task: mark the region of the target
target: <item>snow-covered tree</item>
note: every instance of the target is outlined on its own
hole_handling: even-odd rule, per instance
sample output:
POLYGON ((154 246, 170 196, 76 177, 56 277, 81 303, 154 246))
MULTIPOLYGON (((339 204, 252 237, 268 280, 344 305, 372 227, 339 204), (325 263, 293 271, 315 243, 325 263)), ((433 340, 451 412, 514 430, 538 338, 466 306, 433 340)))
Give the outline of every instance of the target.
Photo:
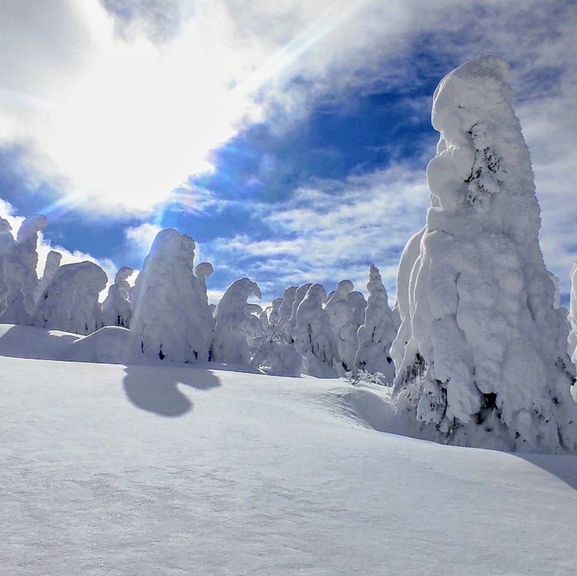
POLYGON ((568 322, 561 308, 555 309, 555 287, 543 261, 538 239, 540 217, 529 153, 511 103, 510 90, 506 78, 506 65, 499 59, 488 57, 468 62, 445 77, 435 92, 432 117, 434 126, 441 134, 436 157, 428 164, 427 175, 432 197, 425 228, 409 278, 409 285, 410 333, 396 377, 394 390, 401 404, 422 423, 432 426, 446 442, 518 449, 556 451, 577 447, 577 409, 569 391, 575 375, 567 353, 568 322))
POLYGON ((394 315, 388 304, 388 297, 386 289, 383 284, 379 270, 376 266, 372 265, 369 272, 369 280, 367 284, 369 295, 363 323, 358 329, 358 347, 355 358, 355 366, 358 370, 362 370, 374 374, 381 374, 385 381, 392 382, 395 374, 394 367, 390 353, 390 347, 397 333, 398 324, 394 315))
POLYGON ((51 250, 47 256, 42 277, 39 279, 34 297, 36 304, 40 299, 52 280, 60 266, 62 255, 58 251, 51 250))
POLYGON ((10 292, 10 277, 7 271, 7 265, 9 261, 9 257, 13 249, 16 242, 11 232, 11 226, 7 220, 0 218, 0 319, 7 308, 8 296, 10 292))
POLYGON ((292 342, 292 332, 294 327, 291 321, 296 294, 298 288, 295 286, 291 286, 284 291, 282 300, 278 310, 278 321, 276 325, 275 332, 279 341, 290 343, 292 342))
MULTIPOLYGON (((313 284, 308 289, 305 296, 299 304, 295 314, 295 327, 293 336, 295 349, 300 353, 304 361, 304 371, 312 376, 323 377, 334 377, 336 373, 333 367, 335 361, 338 357, 338 351, 336 341, 332 331, 328 316, 323 306, 326 296, 325 288, 319 284, 313 284)), ((297 290, 297 299, 299 295, 297 290)))
POLYGON ((60 266, 49 285, 43 293, 35 312, 33 320, 34 325, 45 328, 70 332, 86 335, 91 333, 102 327, 102 318, 100 306, 98 300, 99 293, 106 287, 107 281, 106 273, 97 265, 91 262, 87 261, 60 266))
POLYGON ((102 304, 103 322, 105 326, 117 326, 129 328, 130 324, 131 308, 129 297, 130 285, 127 279, 134 273, 133 269, 129 267, 122 267, 117 272, 114 283, 109 288, 107 297, 102 304))
POLYGON ((343 280, 338 283, 336 290, 331 293, 327 300, 325 308, 335 340, 337 344, 337 360, 336 364, 345 372, 353 370, 357 344, 356 329, 353 326, 353 317, 355 310, 353 305, 353 301, 348 298, 354 289, 353 283, 349 280, 343 280))
POLYGON ((38 261, 37 245, 39 233, 47 227, 47 219, 41 215, 35 215, 23 221, 17 233, 16 242, 12 245, 12 249, 6 254, 4 262, 4 282, 7 288, 5 304, 5 308, 0 319, 1 323, 30 324, 35 306, 35 295, 38 284, 38 279, 36 270, 38 261))
POLYGON ((131 329, 139 349, 147 356, 178 362, 208 361, 213 321, 206 297, 206 290, 204 279, 197 278, 194 274, 194 259, 195 243, 193 239, 173 229, 165 229, 158 233, 153 243, 149 254, 131 292, 132 317, 131 329))
POLYGON ((251 359, 251 340, 254 336, 254 319, 259 320, 250 313, 247 303, 248 299, 252 297, 261 298, 260 289, 256 283, 245 277, 234 282, 225 292, 216 309, 214 335, 211 350, 211 359, 216 362, 245 366, 249 366, 251 359))
POLYGON ((573 266, 571 274, 571 286, 570 309, 569 319, 571 324, 571 330, 569 338, 569 353, 572 359, 573 363, 577 365, 577 264, 573 266))

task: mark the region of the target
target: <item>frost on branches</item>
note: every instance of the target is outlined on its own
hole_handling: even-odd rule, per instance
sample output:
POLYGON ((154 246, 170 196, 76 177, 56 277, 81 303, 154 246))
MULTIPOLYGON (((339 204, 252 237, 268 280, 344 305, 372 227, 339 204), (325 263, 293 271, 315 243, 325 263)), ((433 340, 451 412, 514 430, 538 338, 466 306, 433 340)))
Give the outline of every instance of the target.
POLYGON ((366 371, 372 374, 381 374, 385 381, 391 383, 394 377, 394 367, 390 353, 391 344, 396 336, 398 325, 396 318, 389 306, 387 292, 382 282, 379 270, 375 265, 370 267, 367 288, 369 295, 365 312, 364 323, 358 328, 358 349, 356 353, 355 364, 357 369, 366 371))
POLYGON ((106 273, 97 265, 91 262, 86 261, 61 266, 57 271, 48 287, 44 292, 35 311, 33 322, 35 326, 56 330, 60 330, 84 335, 92 333, 102 327, 102 319, 100 306, 98 302, 99 293, 106 287, 107 281, 106 273))
POLYGON ((173 229, 165 229, 157 234, 131 295, 132 313, 131 330, 138 349, 147 356, 179 362, 207 361, 210 342, 212 335, 212 317, 206 298, 206 288, 204 280, 196 277, 193 272, 195 243, 191 238, 173 229))
POLYGON ((35 306, 35 296, 38 284, 38 279, 36 269, 38 261, 37 244, 39 232, 43 231, 47 225, 47 219, 40 215, 35 215, 23 221, 18 231, 15 242, 11 243, 11 247, 3 257, 3 282, 5 289, 4 309, 0 318, 0 322, 12 324, 30 324, 35 306))
POLYGON ((414 262, 410 274, 403 273, 404 323, 409 322, 408 339, 397 371, 395 390, 401 406, 416 416, 418 421, 435 427, 445 441, 458 444, 490 446, 525 450, 558 451, 573 449, 577 446, 577 409, 569 391, 574 379, 574 370, 567 353, 568 323, 561 308, 555 310, 555 287, 545 267, 538 240, 540 217, 529 153, 511 104, 505 64, 497 58, 481 58, 463 65, 444 78, 435 92, 432 116, 433 125, 441 134, 436 156, 426 170, 432 198, 417 258, 411 253, 404 258, 414 262))
POLYGON ((261 293, 257 284, 247 278, 243 278, 234 282, 226 291, 216 308, 214 335, 211 350, 211 361, 243 366, 249 366, 251 359, 251 341, 255 334, 256 324, 260 320, 251 313, 253 309, 247 302, 250 297, 261 298, 261 293))
POLYGON ((129 328, 131 312, 129 299, 130 285, 127 280, 133 273, 133 269, 129 267, 122 267, 117 272, 114 283, 109 288, 107 297, 102 304, 103 322, 105 326, 116 326, 129 328))

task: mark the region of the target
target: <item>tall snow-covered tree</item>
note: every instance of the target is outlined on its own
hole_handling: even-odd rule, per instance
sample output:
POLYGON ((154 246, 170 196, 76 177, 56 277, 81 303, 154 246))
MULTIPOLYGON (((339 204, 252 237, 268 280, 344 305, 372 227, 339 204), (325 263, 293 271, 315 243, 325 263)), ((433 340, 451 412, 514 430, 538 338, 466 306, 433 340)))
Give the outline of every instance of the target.
POLYGON ((388 304, 388 297, 386 289, 383 284, 379 270, 376 266, 372 265, 369 272, 369 280, 367 284, 367 289, 369 293, 363 324, 358 328, 358 347, 356 352, 354 364, 357 369, 366 371, 373 374, 381 374, 386 381, 392 382, 394 375, 394 367, 390 353, 390 347, 397 333, 398 325, 394 315, 388 304))
POLYGON ((45 328, 70 332, 84 335, 92 333, 102 327, 102 314, 98 300, 99 294, 107 285, 107 275, 99 265, 87 261, 78 263, 67 264, 59 267, 51 282, 44 292, 36 308, 33 320, 34 325, 45 328))
POLYGON ((333 333, 327 313, 323 306, 326 296, 325 288, 319 284, 313 284, 309 288, 296 310, 295 317, 295 327, 293 335, 295 349, 303 356, 305 372, 313 376, 322 377, 334 377, 336 373, 334 367, 334 363, 338 356, 337 344, 333 333))
POLYGON ((568 322, 561 308, 555 309, 555 287, 545 267, 538 239, 540 216, 529 152, 512 106, 505 64, 499 59, 488 57, 471 61, 445 76, 435 92, 432 117, 433 125, 441 134, 436 157, 428 164, 427 177, 432 196, 426 224, 409 278, 410 324, 409 337, 396 375, 394 391, 400 402, 419 422, 433 426, 444 441, 516 449, 552 451, 574 449, 577 445, 577 409, 569 391, 575 375, 567 353, 568 322))
POLYGON ((133 269, 129 267, 121 267, 116 274, 114 282, 109 288, 107 297, 102 304, 103 322, 105 326, 117 326, 126 328, 130 327, 131 307, 129 299, 130 285, 127 279, 133 274, 133 269))
POLYGON ((34 297, 35 302, 38 303, 43 294, 51 282, 60 266, 62 255, 58 251, 51 250, 47 256, 42 277, 39 279, 34 297))
POLYGON ((212 333, 213 320, 206 298, 205 282, 194 275, 194 259, 195 243, 193 239, 173 229, 166 229, 159 232, 154 241, 131 295, 132 316, 131 331, 140 350, 147 356, 179 362, 207 361, 212 333))
POLYGON ((354 327, 353 318, 355 311, 354 301, 348 298, 354 289, 353 283, 349 280, 343 280, 338 283, 336 290, 327 298, 325 309, 337 344, 337 360, 336 365, 345 372, 353 370, 358 339, 357 341, 356 331, 359 326, 354 327))
POLYGON ((577 365, 577 263, 573 267, 571 274, 571 286, 570 309, 569 319, 571 324, 571 330, 569 338, 569 353, 574 364, 577 365))
POLYGON ((6 254, 4 264, 4 282, 7 288, 5 309, 0 318, 1 323, 30 324, 35 306, 35 296, 38 284, 38 278, 36 270, 38 261, 37 245, 39 233, 47 227, 47 219, 41 215, 35 215, 23 221, 16 235, 16 242, 12 245, 12 249, 6 254))
POLYGON ((251 341, 254 337, 255 325, 259 322, 258 318, 251 313, 251 308, 247 303, 248 299, 252 297, 261 298, 260 289, 256 283, 245 277, 234 282, 226 291, 216 307, 214 336, 211 348, 211 357, 212 361, 249 367, 251 359, 251 341))
POLYGON ((7 220, 0 218, 0 319, 7 308, 8 296, 10 292, 10 277, 7 270, 10 255, 16 243, 11 231, 11 226, 7 220))

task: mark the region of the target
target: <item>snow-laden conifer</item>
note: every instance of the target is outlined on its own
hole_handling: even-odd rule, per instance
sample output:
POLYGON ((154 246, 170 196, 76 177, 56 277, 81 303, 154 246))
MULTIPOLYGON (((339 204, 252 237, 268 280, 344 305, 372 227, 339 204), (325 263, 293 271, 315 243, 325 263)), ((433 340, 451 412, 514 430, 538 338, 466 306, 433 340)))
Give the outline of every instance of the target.
POLYGON ((36 304, 40 299, 52 280, 60 266, 62 256, 63 255, 56 251, 52 250, 48 253, 45 264, 42 277, 38 281, 37 287, 34 298, 36 304))
POLYGON ((98 301, 99 294, 107 285, 107 276, 100 266, 92 262, 85 261, 77 263, 67 264, 59 267, 52 280, 44 292, 36 308, 33 320, 34 325, 45 328, 70 332, 84 335, 92 333, 102 327, 102 315, 100 305, 98 301))
POLYGON ((105 326, 117 326, 130 328, 131 306, 129 300, 130 283, 126 280, 135 272, 129 267, 122 267, 117 272, 114 283, 109 288, 107 297, 102 304, 103 320, 105 326))
POLYGON ((207 361, 209 356, 209 348, 212 335, 212 316, 207 302, 204 281, 196 277, 193 272, 195 244, 193 239, 173 229, 165 229, 158 233, 153 243, 149 254, 131 292, 132 315, 131 328, 137 346, 145 355, 177 362, 207 361))
POLYGON ((441 134, 436 157, 428 164, 427 175, 432 197, 425 228, 409 279, 410 324, 409 337, 394 383, 400 403, 421 422, 435 427, 446 442, 489 445, 523 450, 550 450, 575 449, 577 442, 577 409, 569 391, 575 375, 567 353, 568 324, 561 308, 555 309, 555 287, 544 265, 538 239, 540 217, 529 153, 511 103, 510 89, 506 79, 506 65, 497 58, 481 58, 465 64, 444 78, 435 92, 432 117, 433 125, 441 134))
POLYGON ((212 361, 249 367, 251 359, 251 340, 254 338, 256 323, 260 323, 257 317, 253 315, 247 301, 252 297, 261 298, 260 289, 256 283, 247 278, 243 278, 234 282, 226 291, 216 307, 214 335, 211 350, 211 357, 212 361))
POLYGON ((383 284, 379 270, 376 266, 372 265, 369 272, 369 280, 367 284, 367 289, 369 294, 364 316, 364 322, 358 329, 358 347, 355 358, 355 367, 359 370, 382 375, 385 381, 392 382, 394 375, 394 367, 390 353, 390 347, 396 335, 398 327, 395 317, 389 306, 387 291, 383 284))
POLYGON ((11 250, 5 255, 4 266, 4 282, 7 288, 5 308, 0 319, 1 323, 24 324, 30 324, 36 303, 35 299, 38 283, 38 278, 36 270, 38 261, 37 245, 39 233, 47 227, 47 218, 41 215, 35 215, 23 221, 16 235, 16 242, 12 244, 11 250))

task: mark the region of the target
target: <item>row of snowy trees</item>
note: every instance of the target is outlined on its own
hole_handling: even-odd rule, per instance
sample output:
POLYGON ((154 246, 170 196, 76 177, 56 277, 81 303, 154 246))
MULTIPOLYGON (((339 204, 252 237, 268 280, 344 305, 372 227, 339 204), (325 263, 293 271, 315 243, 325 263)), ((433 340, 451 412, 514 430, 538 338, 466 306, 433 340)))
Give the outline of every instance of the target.
POLYGON ((102 269, 90 262, 60 266, 59 255, 50 253, 42 280, 36 278, 38 233, 46 227, 46 218, 37 216, 25 221, 14 239, 7 221, 0 222, 0 322, 29 324, 87 334, 107 324, 129 329, 134 346, 144 355, 179 362, 212 361, 265 369, 272 373, 295 375, 303 373, 324 377, 368 372, 392 383, 400 413, 446 442, 529 450, 573 450, 577 448, 577 406, 570 392, 576 378, 577 342, 577 268, 574 272, 570 315, 559 304, 555 280, 545 267, 539 243, 540 214, 529 153, 512 106, 505 64, 496 58, 482 58, 463 65, 443 79, 434 95, 432 121, 441 135, 435 156, 426 170, 432 198, 425 227, 407 243, 400 262, 397 281, 397 306, 391 311, 378 269, 371 266, 368 285, 368 301, 345 279, 328 295, 319 283, 289 288, 265 310, 248 300, 261 297, 258 285, 245 277, 233 283, 215 308, 208 303, 206 282, 213 269, 207 262, 194 266, 195 241, 173 229, 160 231, 133 288, 127 281, 133 270, 121 268, 102 306, 97 297, 108 281, 102 269))
POLYGON ((203 362, 210 361, 266 370, 271 373, 297 376, 303 373, 323 377, 363 372, 374 374, 383 381, 392 382, 394 370, 389 350, 399 324, 398 315, 389 308, 387 293, 377 268, 371 266, 368 287, 368 303, 349 280, 344 280, 328 296, 320 283, 287 288, 283 296, 264 309, 248 300, 262 297, 257 283, 245 278, 238 280, 229 287, 216 307, 208 303, 207 280, 213 272, 212 264, 204 262, 194 266, 195 241, 173 229, 162 230, 157 236, 133 287, 128 282, 134 270, 126 267, 119 270, 105 300, 100 304, 98 299, 108 280, 104 271, 95 263, 88 262, 60 265, 62 255, 52 250, 48 255, 41 279, 36 277, 38 233, 46 227, 46 219, 38 215, 24 221, 15 239, 6 220, 1 221, 4 237, 1 267, 0 322, 31 325, 87 335, 107 325, 129 329, 136 349, 146 356, 174 362, 203 362))

